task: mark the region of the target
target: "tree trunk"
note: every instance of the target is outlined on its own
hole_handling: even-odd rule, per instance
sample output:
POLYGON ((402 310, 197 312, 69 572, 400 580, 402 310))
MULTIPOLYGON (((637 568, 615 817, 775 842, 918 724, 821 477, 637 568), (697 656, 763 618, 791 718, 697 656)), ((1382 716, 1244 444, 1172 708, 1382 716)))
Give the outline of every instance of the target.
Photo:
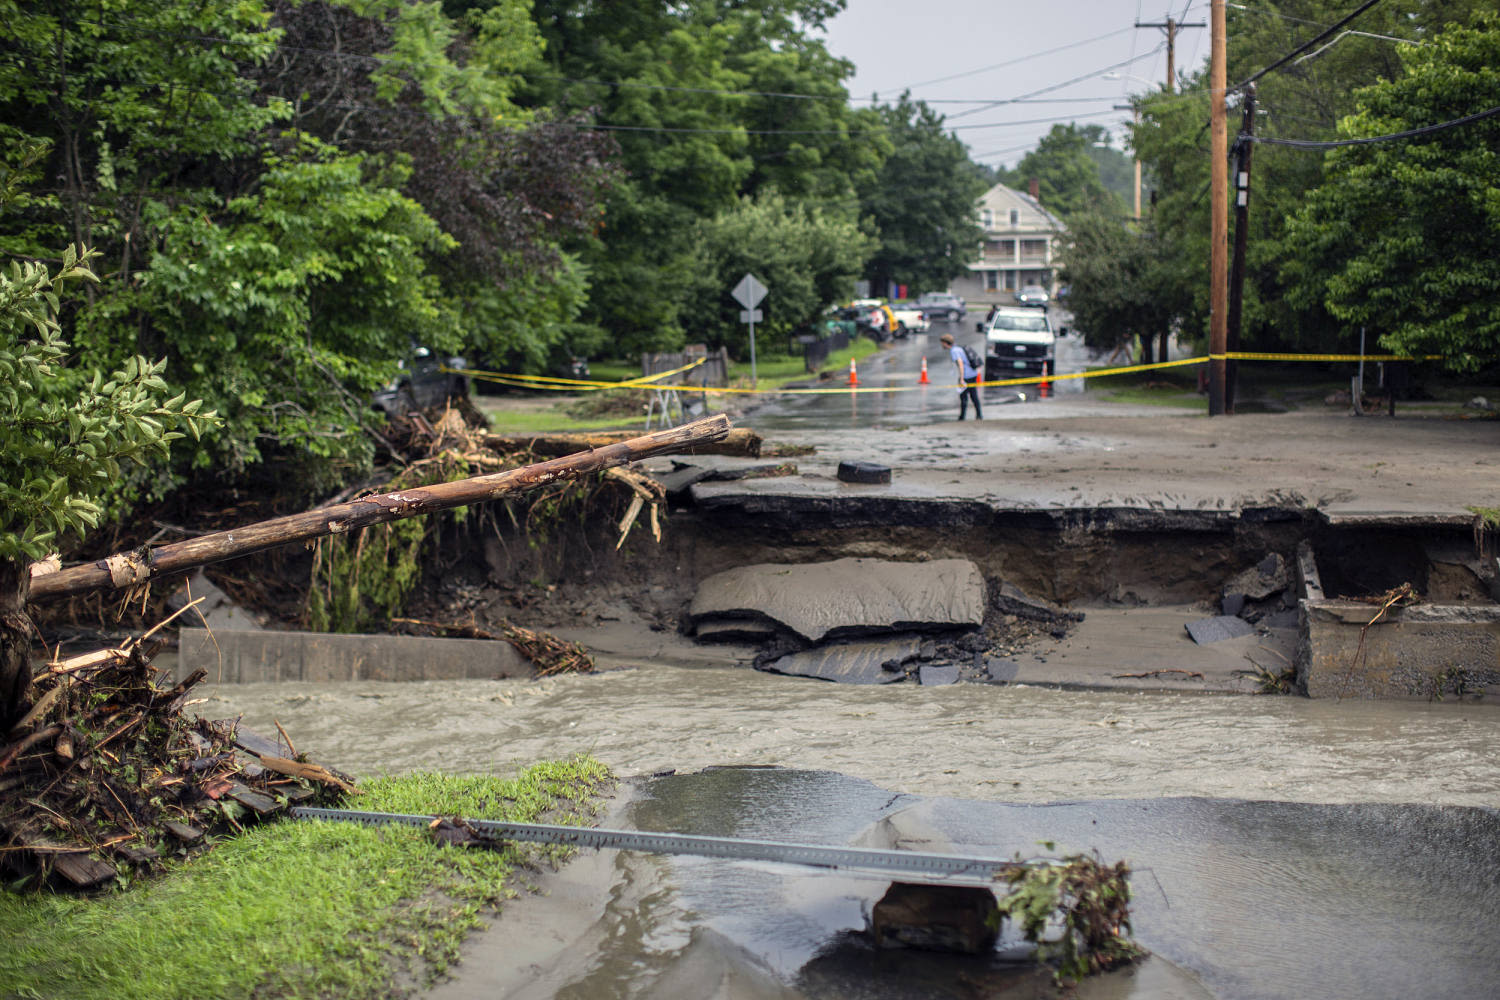
POLYGON ((1169 360, 1169 352, 1170 330, 1164 328, 1159 335, 1159 360, 1164 363, 1169 360))
POLYGON ((26 611, 30 570, 24 562, 0 560, 0 742, 14 723, 23 716, 26 706, 26 696, 32 679, 31 658, 31 643, 34 627, 26 611))
MULTIPOLYGON (((493 435, 486 435, 484 439, 485 446, 498 451, 511 451, 528 448, 537 456, 563 456, 620 443, 638 436, 638 431, 597 431, 596 432, 493 435)), ((743 428, 734 428, 720 440, 682 448, 680 454, 697 455, 709 454, 759 458, 763 439, 753 431, 743 428)))
POLYGON ((678 452, 724 439, 731 431, 728 417, 722 414, 526 467, 452 482, 414 487, 213 533, 151 549, 123 554, 39 576, 31 583, 30 596, 36 600, 105 588, 121 588, 213 563, 327 535, 348 532, 372 525, 504 497, 623 465, 655 455, 678 452))
POLYGON ((1154 364, 1154 354, 1153 349, 1154 339, 1151 335, 1147 334, 1140 337, 1139 340, 1141 347, 1141 364, 1154 364))

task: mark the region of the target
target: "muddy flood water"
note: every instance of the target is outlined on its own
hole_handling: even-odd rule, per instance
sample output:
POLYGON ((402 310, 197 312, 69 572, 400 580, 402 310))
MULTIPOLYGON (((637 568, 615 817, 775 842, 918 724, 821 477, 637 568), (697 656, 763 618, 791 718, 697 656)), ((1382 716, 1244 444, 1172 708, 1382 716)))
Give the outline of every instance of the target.
MULTIPOLYGON (((629 783, 604 825, 815 843, 909 848, 1002 857, 1038 853, 1038 841, 1055 841, 1058 853, 1093 850, 1133 864, 1137 938, 1155 953, 1139 970, 1091 985, 1080 995, 1151 997, 1494 997, 1500 967, 1500 705, 1309 700, 1301 698, 1083 692, 1012 686, 846 686, 734 668, 653 665, 530 681, 217 685, 197 711, 270 732, 277 721, 316 759, 363 776, 423 769, 508 775, 535 761, 591 753, 624 777, 657 775, 629 783)), ((1021 975, 1004 961, 1013 937, 988 959, 872 953, 860 932, 883 883, 772 866, 590 851, 563 871, 556 899, 518 901, 506 930, 477 936, 457 977, 435 996, 965 997, 997 995, 1021 975), (571 876, 579 912, 546 915, 565 900, 571 876)))

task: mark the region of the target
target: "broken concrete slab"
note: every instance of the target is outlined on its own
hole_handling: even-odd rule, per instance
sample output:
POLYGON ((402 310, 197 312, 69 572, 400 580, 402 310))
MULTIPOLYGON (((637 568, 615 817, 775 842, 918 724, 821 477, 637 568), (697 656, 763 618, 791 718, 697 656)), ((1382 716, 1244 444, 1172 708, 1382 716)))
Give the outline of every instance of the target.
POLYGON ((200 569, 185 581, 180 589, 167 598, 167 609, 174 612, 194 601, 200 601, 183 618, 183 620, 203 624, 210 629, 243 630, 257 630, 262 627, 252 614, 237 606, 228 595, 209 580, 200 569))
POLYGON ((1240 618, 1229 615, 1220 615, 1187 623, 1185 627, 1195 642, 1201 645, 1251 634, 1256 630, 1252 625, 1240 618))
POLYGON ((1500 693, 1500 607, 1421 605, 1391 607, 1373 623, 1379 609, 1367 603, 1327 600, 1304 602, 1298 673, 1298 685, 1312 698, 1435 699, 1500 693))
POLYGON ((992 599, 993 607, 1002 612, 1031 620, 1048 622, 1079 621, 1083 620, 1083 613, 1064 608, 1049 601, 1031 596, 1012 584, 1002 581, 992 599))
POLYGON ((683 463, 675 463, 672 472, 653 475, 655 479, 661 484, 667 496, 672 497, 685 493, 696 483, 710 478, 715 470, 711 468, 683 463))
POLYGON ((1005 683, 1014 680, 1019 671, 1019 665, 1014 659, 1001 659, 987 658, 984 663, 985 672, 989 680, 998 683, 1005 683))
POLYGON ((367 680, 386 681, 517 678, 534 676, 534 666, 507 642, 484 640, 387 635, 354 635, 285 631, 245 631, 184 628, 180 632, 176 680, 202 668, 215 683, 247 683, 269 681, 318 681, 367 680))
POLYGON ((958 683, 960 670, 958 666, 946 664, 923 664, 919 670, 919 681, 922 686, 943 686, 958 683))
POLYGON ((1223 595, 1242 594, 1249 600, 1262 600, 1287 588, 1292 582, 1292 575, 1289 566, 1279 553, 1271 553, 1262 559, 1257 565, 1238 574, 1225 584, 1222 590, 1223 595))
POLYGON ((905 680, 906 674, 901 665, 916 658, 921 642, 918 637, 907 637, 896 641, 843 643, 826 645, 814 649, 786 654, 761 668, 772 672, 854 684, 882 684, 905 680), (888 669, 890 664, 897 664, 897 670, 888 669))
POLYGON ((743 619, 776 621, 811 643, 835 637, 920 629, 953 629, 980 626, 985 612, 985 585, 977 565, 965 559, 944 559, 910 563, 861 558, 848 558, 823 563, 746 565, 704 579, 688 610, 692 626, 704 619, 743 619))

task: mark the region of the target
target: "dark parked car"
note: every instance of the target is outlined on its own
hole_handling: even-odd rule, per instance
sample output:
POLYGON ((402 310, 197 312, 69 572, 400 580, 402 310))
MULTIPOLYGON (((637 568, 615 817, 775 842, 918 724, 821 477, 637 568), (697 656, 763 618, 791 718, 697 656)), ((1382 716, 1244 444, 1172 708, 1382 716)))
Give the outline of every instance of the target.
POLYGON ((944 319, 955 322, 966 314, 966 301, 956 294, 945 292, 931 292, 922 294, 917 303, 925 316, 929 319, 944 319))
POLYGON ((467 369, 467 363, 463 357, 449 357, 445 361, 435 356, 426 347, 417 347, 411 356, 400 363, 401 371, 393 381, 372 395, 372 406, 391 417, 411 410, 420 410, 442 405, 449 400, 468 397, 470 380, 466 376, 445 369, 467 369))

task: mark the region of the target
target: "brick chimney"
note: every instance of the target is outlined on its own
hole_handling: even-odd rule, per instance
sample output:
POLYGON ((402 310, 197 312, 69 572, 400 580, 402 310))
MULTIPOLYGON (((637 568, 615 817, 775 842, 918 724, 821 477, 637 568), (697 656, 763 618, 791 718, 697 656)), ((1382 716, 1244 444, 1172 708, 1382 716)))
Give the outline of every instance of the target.
POLYGON ((1031 198, 1039 204, 1040 199, 1039 194, 1039 180, 1033 177, 1028 180, 1028 191, 1031 198))

